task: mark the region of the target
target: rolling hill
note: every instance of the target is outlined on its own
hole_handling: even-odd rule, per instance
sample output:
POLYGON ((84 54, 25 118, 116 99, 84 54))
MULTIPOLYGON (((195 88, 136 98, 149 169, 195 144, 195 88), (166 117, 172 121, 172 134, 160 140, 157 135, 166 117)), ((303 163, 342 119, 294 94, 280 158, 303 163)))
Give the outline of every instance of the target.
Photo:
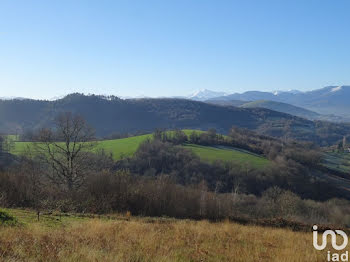
POLYGON ((240 107, 247 108, 264 108, 272 110, 289 114, 308 119, 320 119, 321 115, 315 112, 299 107, 295 106, 285 103, 266 100, 259 100, 251 102, 250 102, 240 105, 240 107))
POLYGON ((227 162, 233 162, 238 163, 243 166, 248 164, 254 168, 259 169, 266 167, 270 162, 264 157, 254 154, 250 152, 230 147, 222 147, 204 146, 191 144, 187 144, 183 146, 192 151, 199 156, 202 160, 210 162, 220 161, 227 162))
MULTIPOLYGON (((221 147, 203 146, 191 144, 185 144, 183 147, 194 152, 196 154, 204 161, 210 162, 217 161, 221 161, 228 162, 233 161, 243 165, 248 163, 253 167, 259 169, 265 167, 269 162, 266 158, 244 150, 228 147, 221 147)), ((120 139, 98 141, 96 146, 94 149, 95 152, 102 149, 107 153, 112 153, 114 160, 118 160, 124 157, 130 157, 136 152, 140 144, 147 139, 152 139, 152 134, 148 134, 120 139)), ((15 142, 15 145, 11 152, 16 155, 19 155, 25 151, 26 147, 32 147, 32 142, 15 142)), ((195 130, 183 130, 187 136, 195 130)))
POLYGON ((205 101, 211 104, 213 104, 225 106, 232 106, 239 107, 245 104, 250 102, 251 101, 235 100, 219 100, 211 99, 213 100, 209 100, 205 101))
POLYGON ((0 100, 0 132, 10 134, 21 133, 29 129, 36 129, 53 125, 54 118, 61 112, 70 111, 82 115, 96 131, 98 136, 106 136, 115 132, 124 133, 151 132, 156 128, 175 129, 195 129, 206 130, 213 127, 220 133, 226 134, 232 126, 254 130, 262 134, 280 137, 284 137, 315 142, 321 145, 332 144, 342 139, 344 135, 350 134, 350 124, 332 124, 325 122, 314 122, 287 114, 278 112, 263 108, 245 108, 229 107, 182 99, 120 99, 116 97, 106 97, 93 95, 87 96, 80 94, 71 94, 61 99, 53 101, 27 100, 0 100))

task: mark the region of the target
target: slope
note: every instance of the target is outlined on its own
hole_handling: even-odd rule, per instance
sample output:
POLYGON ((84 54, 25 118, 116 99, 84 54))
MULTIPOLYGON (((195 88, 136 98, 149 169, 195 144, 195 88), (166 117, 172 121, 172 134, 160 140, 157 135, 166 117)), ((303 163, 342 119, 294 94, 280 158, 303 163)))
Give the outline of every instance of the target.
POLYGON ((308 119, 319 119, 321 115, 317 113, 306 109, 289 104, 285 103, 267 100, 256 100, 258 101, 249 102, 239 106, 246 108, 264 108, 272 110, 289 114, 308 119))
MULTIPOLYGON (((248 164, 253 167, 259 169, 264 167, 270 162, 265 158, 247 151, 234 148, 202 146, 190 144, 185 144, 183 147, 194 152, 196 154, 204 161, 212 162, 218 160, 226 162, 234 161, 243 165, 248 164)), ((144 135, 119 139, 98 141, 97 146, 93 149, 95 152, 103 149, 107 153, 112 153, 114 160, 118 160, 124 157, 130 157, 136 152, 140 144, 147 139, 152 139, 152 134, 148 134, 144 135)), ((31 142, 16 142, 12 153, 18 155, 25 152, 25 148, 33 146, 31 142)), ((188 135, 195 130, 183 130, 188 135)))
POLYGON ((23 132, 28 129, 36 129, 53 125, 53 120, 60 112, 69 111, 82 115, 91 126, 95 128, 98 136, 105 136, 115 132, 124 133, 153 132, 155 128, 176 129, 197 129, 206 130, 214 127, 220 133, 226 134, 232 126, 254 130, 267 135, 310 141, 320 144, 331 144, 341 140, 343 136, 350 133, 350 124, 330 124, 326 122, 314 122, 291 115, 262 108, 245 108, 229 107, 182 99, 139 99, 123 100, 116 97, 86 96, 79 94, 73 94, 61 99, 54 101, 20 100, 14 100, 0 101, 0 132, 13 134, 23 132))

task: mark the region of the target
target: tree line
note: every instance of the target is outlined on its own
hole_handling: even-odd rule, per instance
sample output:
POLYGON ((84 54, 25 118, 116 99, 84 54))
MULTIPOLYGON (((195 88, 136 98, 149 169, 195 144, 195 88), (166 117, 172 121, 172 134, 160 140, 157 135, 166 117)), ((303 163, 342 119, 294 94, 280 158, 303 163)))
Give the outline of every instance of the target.
POLYGON ((311 144, 302 144, 288 140, 284 141, 244 130, 233 128, 228 136, 222 136, 213 129, 206 132, 193 132, 188 136, 181 130, 168 131, 156 130, 152 139, 143 142, 133 156, 115 162, 110 154, 102 150, 92 153, 91 149, 95 147, 96 141, 94 131, 82 117, 71 113, 63 113, 55 118, 55 128, 43 128, 35 135, 38 142, 28 148, 23 156, 17 158, 12 165, 0 172, 0 205, 11 207, 28 207, 36 209, 39 215, 42 210, 58 210, 62 212, 84 212, 101 213, 130 211, 133 215, 166 216, 201 219, 201 218, 220 219, 227 217, 269 218, 279 216, 307 221, 316 218, 325 222, 348 223, 343 219, 332 215, 328 202, 334 201, 341 215, 348 214, 347 200, 330 200, 337 197, 344 197, 343 192, 326 182, 313 176, 320 159, 315 146, 311 144), (264 169, 255 169, 247 163, 246 165, 233 161, 229 163, 218 161, 214 163, 205 163, 192 152, 180 146, 184 143, 190 143, 206 145, 222 145, 238 147, 260 154, 271 160, 271 165, 264 169))

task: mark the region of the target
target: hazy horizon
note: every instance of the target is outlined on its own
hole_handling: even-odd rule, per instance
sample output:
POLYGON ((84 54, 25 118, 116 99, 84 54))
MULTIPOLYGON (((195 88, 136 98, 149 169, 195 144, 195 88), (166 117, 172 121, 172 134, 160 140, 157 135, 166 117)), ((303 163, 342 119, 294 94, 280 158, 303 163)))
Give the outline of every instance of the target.
MULTIPOLYGON (((0 96, 0 99, 9 99, 7 100, 16 99, 24 99, 45 100, 52 101, 56 100, 61 99, 69 95, 79 93, 77 94, 82 94, 87 96, 91 95, 104 96, 108 97, 109 96, 115 96, 123 99, 146 98, 190 98, 200 92, 209 91, 221 93, 225 93, 224 95, 240 94, 251 91, 259 91, 257 90, 248 90, 241 92, 224 92, 220 90, 199 89, 192 92, 192 93, 174 96, 168 95, 170 96, 160 96, 162 95, 155 96, 151 96, 140 94, 142 95, 128 96, 124 96, 116 94, 100 93, 92 93, 80 92, 76 91, 71 92, 57 96, 51 97, 35 97, 13 96, 0 96)), ((342 86, 346 87, 350 87, 350 85, 335 85, 333 86, 327 86, 310 90, 301 91, 297 89, 281 90, 259 90, 262 92, 274 93, 277 92, 296 92, 296 91, 305 93, 306 92, 318 90, 329 87, 338 87, 342 86)), ((220 95, 212 97, 220 97, 220 95)))
POLYGON ((50 99, 74 92, 113 95, 124 97, 136 97, 140 96, 155 97, 185 96, 202 89, 231 93, 240 93, 252 90, 262 91, 293 90, 309 91, 327 86, 345 85, 350 83, 350 54, 348 50, 350 35, 344 34, 349 26, 348 10, 350 3, 346 1, 329 2, 309 1, 282 2, 278 1, 223 1, 219 3, 208 1, 178 1, 174 2, 156 1, 98 1, 61 1, 57 2, 35 1, 2 1, 0 5, 0 97, 19 97, 43 99, 50 99))

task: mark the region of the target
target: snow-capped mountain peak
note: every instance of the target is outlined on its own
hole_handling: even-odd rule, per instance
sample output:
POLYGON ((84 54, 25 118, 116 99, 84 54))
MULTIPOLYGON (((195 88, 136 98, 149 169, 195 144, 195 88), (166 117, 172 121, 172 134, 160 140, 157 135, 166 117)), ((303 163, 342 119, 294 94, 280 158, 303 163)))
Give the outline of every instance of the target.
POLYGON ((342 86, 338 86, 338 87, 333 88, 332 87, 331 92, 336 92, 341 90, 342 88, 342 86))
POLYGON ((188 98, 194 100, 202 101, 217 97, 224 96, 225 96, 228 94, 224 92, 219 92, 206 89, 202 89, 202 90, 197 91, 187 97, 188 98))
POLYGON ((294 90, 290 89, 291 90, 283 91, 277 90, 272 92, 275 96, 279 95, 283 93, 293 94, 297 94, 302 93, 302 92, 298 90, 294 90))

